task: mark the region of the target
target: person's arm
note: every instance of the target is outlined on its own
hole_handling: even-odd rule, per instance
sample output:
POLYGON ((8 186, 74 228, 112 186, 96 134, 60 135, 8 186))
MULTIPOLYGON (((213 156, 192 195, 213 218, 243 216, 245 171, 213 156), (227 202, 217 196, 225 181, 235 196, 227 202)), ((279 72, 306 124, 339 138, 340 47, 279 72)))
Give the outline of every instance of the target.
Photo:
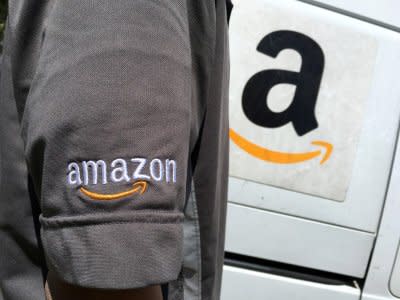
POLYGON ((70 299, 79 300, 116 300, 114 299, 123 300, 162 300, 162 295, 160 286, 156 285, 138 289, 118 290, 109 290, 86 288, 75 286, 62 281, 51 272, 48 275, 45 287, 45 292, 46 300, 72 300, 70 299))
MULTIPOLYGON (((25 144, 25 154, 41 208, 41 237, 47 264, 51 273, 72 286, 80 287, 79 292, 91 289, 129 290, 167 283, 177 278, 182 265, 183 210, 186 194, 191 123, 191 57, 187 13, 184 0, 172 1, 99 1, 85 1, 55 1, 47 20, 40 57, 24 111, 22 122, 22 133, 25 144)), ((63 296, 54 289, 53 300, 63 296)))

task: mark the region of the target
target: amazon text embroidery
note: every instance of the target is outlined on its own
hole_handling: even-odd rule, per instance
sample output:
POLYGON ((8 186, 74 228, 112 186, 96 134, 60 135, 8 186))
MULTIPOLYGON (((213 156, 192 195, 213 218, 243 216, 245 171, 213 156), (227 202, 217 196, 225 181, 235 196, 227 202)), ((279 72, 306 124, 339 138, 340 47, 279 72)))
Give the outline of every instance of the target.
POLYGON ((106 184, 109 182, 114 182, 116 183, 124 181, 128 182, 132 180, 153 180, 158 182, 162 181, 175 183, 177 174, 177 164, 175 160, 169 159, 162 159, 156 158, 149 161, 145 158, 137 158, 131 158, 130 161, 120 158, 114 159, 109 165, 103 160, 91 160, 79 162, 72 162, 68 164, 67 171, 67 181, 69 185, 73 185, 106 184))

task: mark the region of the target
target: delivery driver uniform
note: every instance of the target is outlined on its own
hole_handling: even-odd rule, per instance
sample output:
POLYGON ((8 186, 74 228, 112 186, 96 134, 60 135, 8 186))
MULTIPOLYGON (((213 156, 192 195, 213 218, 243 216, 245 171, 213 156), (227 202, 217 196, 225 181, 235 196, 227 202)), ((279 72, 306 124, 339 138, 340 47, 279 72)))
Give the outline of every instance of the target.
POLYGON ((168 287, 168 299, 198 300, 219 298, 224 244, 228 151, 228 53, 226 3, 220 0, 133 1, 129 0, 109 1, 10 0, 1 69, 0 102, 0 298, 5 300, 44 299, 43 283, 48 269, 66 282, 82 287, 112 289, 130 289, 161 283, 168 287))

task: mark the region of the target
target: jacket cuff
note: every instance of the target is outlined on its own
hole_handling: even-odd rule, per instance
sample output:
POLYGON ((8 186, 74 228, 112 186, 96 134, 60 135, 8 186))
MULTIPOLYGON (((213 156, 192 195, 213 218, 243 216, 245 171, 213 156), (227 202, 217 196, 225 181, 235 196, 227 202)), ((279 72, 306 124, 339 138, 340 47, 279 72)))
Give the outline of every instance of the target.
POLYGON ((165 283, 176 279, 181 269, 183 232, 182 227, 182 214, 166 213, 150 216, 133 214, 121 216, 117 221, 97 216, 93 217, 82 217, 40 218, 42 226, 41 231, 42 241, 46 250, 45 256, 48 268, 64 281, 78 286, 90 288, 119 289, 130 289, 165 283))

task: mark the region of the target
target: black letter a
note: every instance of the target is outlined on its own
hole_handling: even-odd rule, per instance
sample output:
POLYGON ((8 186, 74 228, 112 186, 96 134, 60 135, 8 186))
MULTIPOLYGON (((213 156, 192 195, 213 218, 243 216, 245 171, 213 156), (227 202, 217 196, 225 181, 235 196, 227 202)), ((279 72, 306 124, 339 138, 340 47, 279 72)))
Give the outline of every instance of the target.
POLYGON ((300 137, 318 127, 314 111, 324 66, 324 56, 321 48, 314 40, 302 34, 291 31, 276 31, 264 37, 259 44, 257 48, 258 51, 275 58, 283 49, 292 49, 298 52, 302 58, 302 65, 299 73, 289 71, 272 69, 259 72, 250 78, 244 89, 242 99, 242 104, 244 112, 248 119, 256 124, 264 127, 273 128, 283 126, 292 121, 295 130, 300 137), (269 92, 274 85, 283 83, 287 83, 296 85, 296 91, 291 104, 285 111, 277 113, 270 110, 266 100, 269 92))

